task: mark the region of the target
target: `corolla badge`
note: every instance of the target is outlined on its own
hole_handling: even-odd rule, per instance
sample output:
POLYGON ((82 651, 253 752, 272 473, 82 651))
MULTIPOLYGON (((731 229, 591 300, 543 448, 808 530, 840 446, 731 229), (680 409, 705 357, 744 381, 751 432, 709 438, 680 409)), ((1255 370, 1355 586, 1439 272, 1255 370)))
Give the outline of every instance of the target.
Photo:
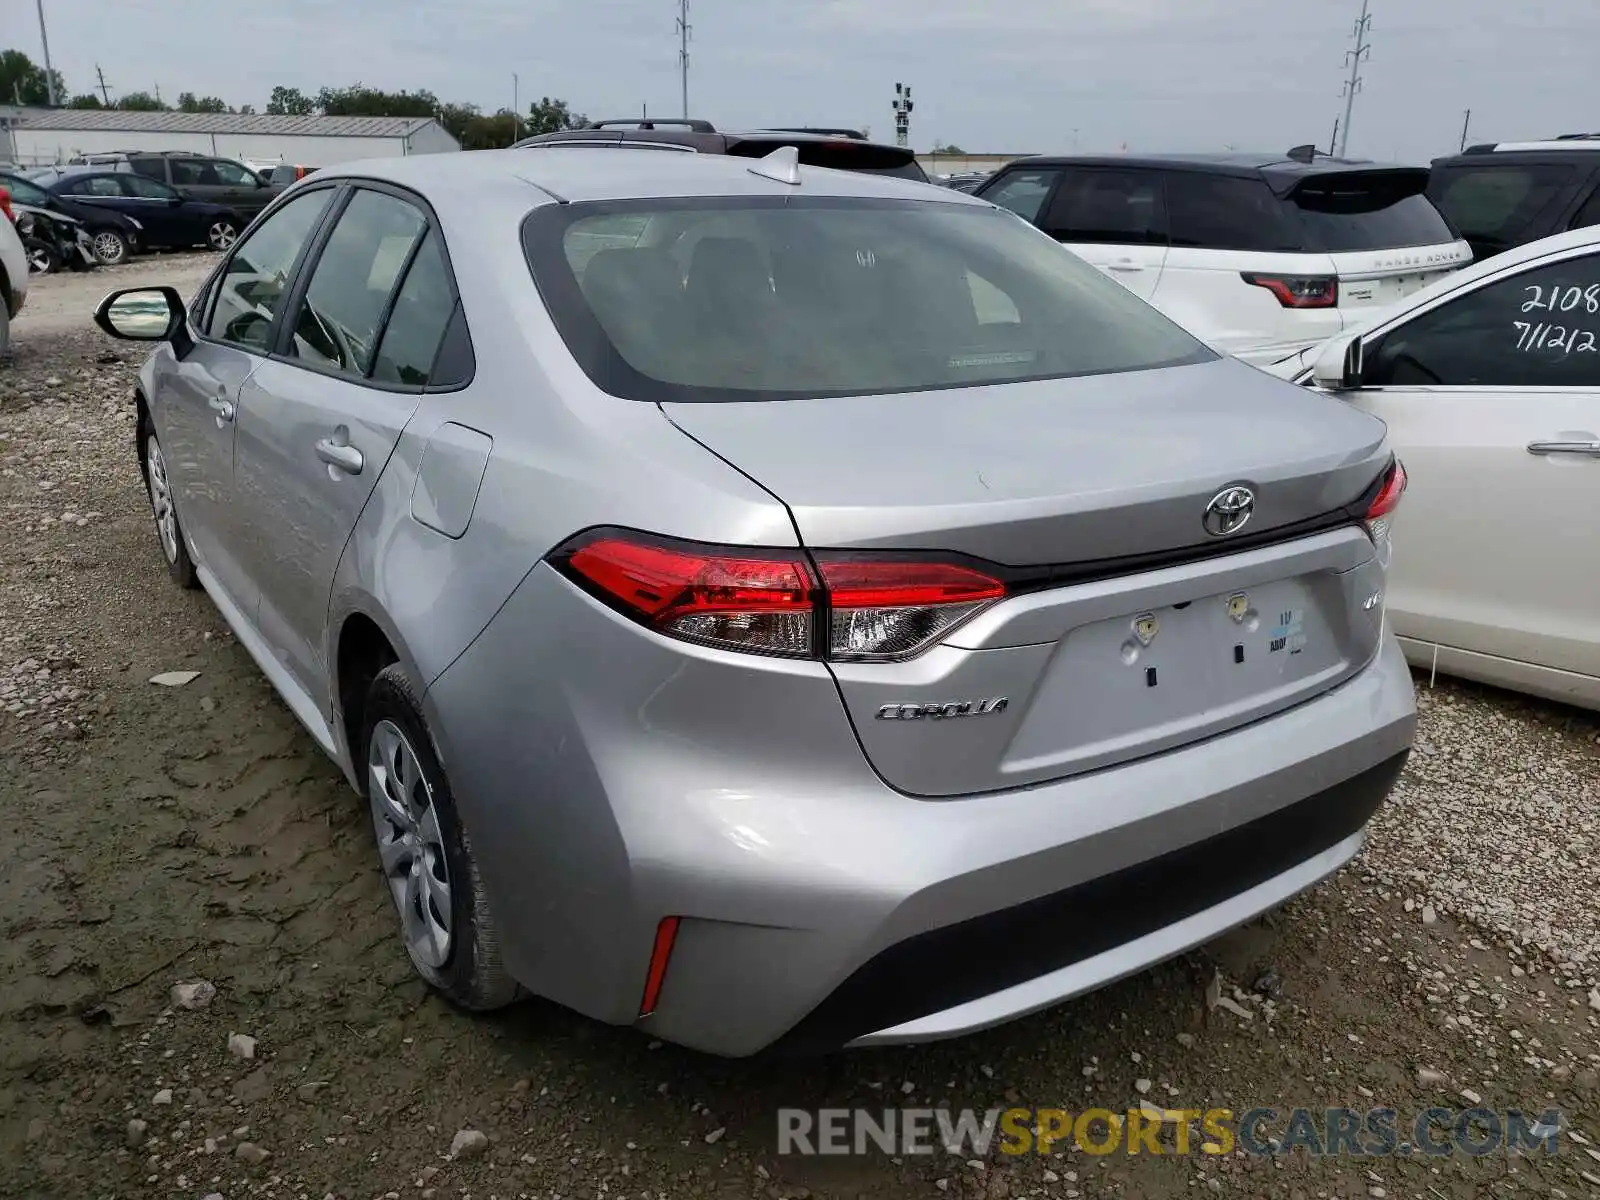
POLYGON ((877 709, 876 720, 918 720, 925 719, 938 720, 997 715, 1004 712, 1008 704, 1007 697, 993 697, 958 702, 886 704, 877 709))
POLYGON ((1251 488, 1241 485, 1232 485, 1219 492, 1210 500, 1203 515, 1203 525, 1207 533, 1216 536, 1224 536, 1235 533, 1248 522, 1254 511, 1255 495, 1251 488))

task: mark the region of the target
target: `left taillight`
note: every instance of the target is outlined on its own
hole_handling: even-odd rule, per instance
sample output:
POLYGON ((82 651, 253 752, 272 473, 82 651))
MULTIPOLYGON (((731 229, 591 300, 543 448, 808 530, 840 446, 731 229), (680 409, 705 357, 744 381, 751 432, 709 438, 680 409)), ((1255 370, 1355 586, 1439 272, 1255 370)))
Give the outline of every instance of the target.
POLYGON ((10 220, 15 221, 15 217, 12 205, 11 197, 8 189, 0 186, 0 213, 10 220))
POLYGON ((550 562, 590 594, 659 633, 693 643, 770 656, 851 661, 893 661, 912 657, 1007 592, 1004 582, 968 565, 929 559, 886 558, 863 554, 708 547, 626 532, 583 535, 552 555, 550 562))
POLYGON ((1398 506, 1408 483, 1406 472, 1399 459, 1395 459, 1388 469, 1365 515, 1364 525, 1375 542, 1388 535, 1389 517, 1398 506))
POLYGON ((1307 309, 1336 307, 1338 302, 1338 276, 1297 276, 1247 272, 1241 272, 1241 278, 1248 284, 1269 290, 1284 308, 1307 309))

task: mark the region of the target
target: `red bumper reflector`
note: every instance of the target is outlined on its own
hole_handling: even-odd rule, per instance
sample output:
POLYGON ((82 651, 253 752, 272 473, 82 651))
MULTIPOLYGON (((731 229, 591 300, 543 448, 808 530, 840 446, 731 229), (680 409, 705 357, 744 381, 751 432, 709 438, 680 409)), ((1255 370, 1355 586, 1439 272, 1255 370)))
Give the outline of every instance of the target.
POLYGON ((640 1019, 654 1013, 667 970, 679 924, 678 916, 662 918, 657 928, 639 1014, 640 1019))

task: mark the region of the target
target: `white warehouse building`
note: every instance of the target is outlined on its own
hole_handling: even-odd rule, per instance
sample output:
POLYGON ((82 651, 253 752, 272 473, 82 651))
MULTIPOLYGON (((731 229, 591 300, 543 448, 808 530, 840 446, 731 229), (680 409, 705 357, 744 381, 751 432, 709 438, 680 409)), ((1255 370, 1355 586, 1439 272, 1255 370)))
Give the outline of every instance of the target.
POLYGON ((8 148, 13 159, 23 165, 46 165, 63 162, 76 155, 120 151, 186 151, 235 159, 323 167, 357 159, 458 151, 461 145, 433 118, 298 116, 24 108, 7 110, 9 147, 0 144, 0 159, 8 148))

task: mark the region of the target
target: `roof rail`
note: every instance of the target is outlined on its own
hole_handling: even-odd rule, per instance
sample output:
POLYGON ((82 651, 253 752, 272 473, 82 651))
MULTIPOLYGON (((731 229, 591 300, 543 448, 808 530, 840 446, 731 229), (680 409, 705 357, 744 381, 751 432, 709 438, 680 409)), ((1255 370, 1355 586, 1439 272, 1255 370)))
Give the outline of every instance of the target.
POLYGON ((630 127, 647 130, 663 127, 688 128, 691 132, 702 133, 715 133, 716 129, 710 122, 696 119, 667 119, 625 118, 589 122, 583 129, 601 129, 613 127, 630 127))
POLYGON ((788 132, 812 134, 847 138, 857 140, 866 140, 866 134, 862 131, 850 128, 830 127, 790 127, 774 126, 769 128, 771 132, 788 132))

